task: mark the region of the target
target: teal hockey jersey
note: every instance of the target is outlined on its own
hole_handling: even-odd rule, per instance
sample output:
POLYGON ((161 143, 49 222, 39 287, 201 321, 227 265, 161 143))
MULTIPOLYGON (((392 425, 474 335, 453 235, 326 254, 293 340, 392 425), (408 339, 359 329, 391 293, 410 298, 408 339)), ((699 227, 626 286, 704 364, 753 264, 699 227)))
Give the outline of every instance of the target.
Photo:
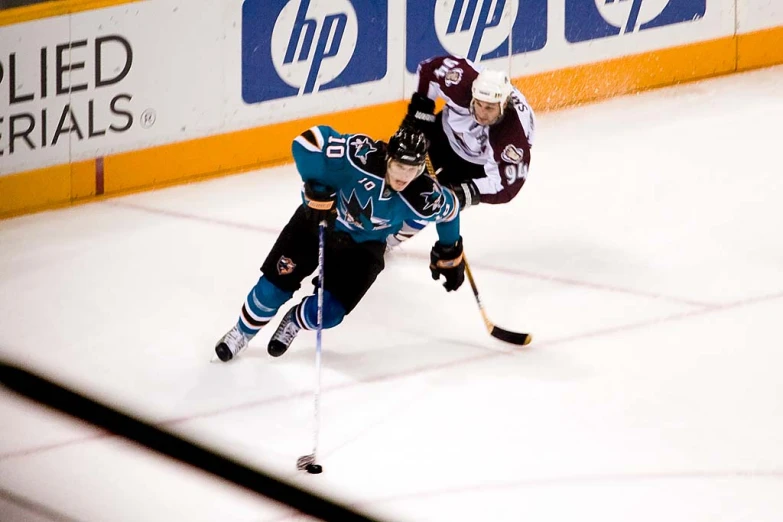
POLYGON ((298 170, 303 180, 335 189, 337 194, 337 215, 335 230, 347 232, 356 242, 373 241, 385 242, 388 235, 398 233, 404 224, 414 228, 423 228, 429 222, 436 222, 440 243, 452 245, 460 238, 459 223, 459 205, 453 192, 439 184, 427 174, 418 175, 402 192, 393 191, 385 182, 386 162, 386 143, 374 140, 364 134, 341 134, 329 126, 314 126, 295 138, 292 147, 293 156, 298 170))

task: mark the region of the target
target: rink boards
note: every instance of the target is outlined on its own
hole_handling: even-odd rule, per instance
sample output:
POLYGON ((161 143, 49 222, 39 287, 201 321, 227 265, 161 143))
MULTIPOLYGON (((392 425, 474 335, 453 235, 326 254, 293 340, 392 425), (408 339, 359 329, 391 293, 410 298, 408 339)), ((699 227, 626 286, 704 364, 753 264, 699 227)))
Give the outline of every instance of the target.
POLYGON ((0 218, 110 195, 289 162, 291 139, 313 124, 330 124, 344 132, 359 131, 383 138, 397 127, 414 84, 416 64, 427 57, 448 53, 466 56, 486 67, 506 69, 538 112, 690 80, 783 63, 783 0, 561 0, 244 0, 66 0, 0 12, 0 218))

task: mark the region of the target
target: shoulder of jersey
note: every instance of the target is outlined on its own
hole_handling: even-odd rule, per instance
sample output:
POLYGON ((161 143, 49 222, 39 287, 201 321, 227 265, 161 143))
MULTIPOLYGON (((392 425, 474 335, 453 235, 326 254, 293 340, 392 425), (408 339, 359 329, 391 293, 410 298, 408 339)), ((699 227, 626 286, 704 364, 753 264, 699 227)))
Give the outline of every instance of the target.
POLYGON ((452 102, 465 108, 469 108, 472 97, 471 85, 478 75, 478 72, 474 64, 466 59, 452 56, 445 58, 453 65, 447 68, 442 78, 445 87, 452 102))
POLYGON ((325 125, 317 125, 306 130, 296 137, 294 141, 298 143, 310 152, 320 152, 324 150, 326 142, 329 136, 339 136, 339 133, 330 127, 325 125))
POLYGON ((429 218, 434 216, 438 213, 445 202, 445 197, 443 192, 443 188, 425 173, 414 179, 403 191, 399 193, 401 198, 405 201, 412 210, 424 218, 429 218))
MULTIPOLYGON (((445 55, 438 58, 437 63, 447 66, 446 71, 454 69, 458 69, 463 72, 467 72, 470 77, 469 80, 472 80, 478 73, 479 69, 474 62, 464 57, 453 55, 445 55)), ((451 80, 456 80, 456 77, 452 77, 451 80)), ((429 60, 426 62, 430 62, 434 60, 429 60)))
POLYGON ((374 140, 367 135, 359 134, 354 134, 347 137, 346 150, 347 157, 352 165, 356 168, 365 172, 378 176, 383 177, 385 173, 385 165, 386 145, 384 142, 374 140))
POLYGON ((494 140, 496 150, 500 148, 502 159, 509 163, 519 163, 523 161, 524 150, 530 148, 526 130, 523 119, 530 117, 525 112, 531 110, 524 104, 520 104, 512 103, 512 108, 505 117, 502 123, 496 127, 495 132, 494 140))

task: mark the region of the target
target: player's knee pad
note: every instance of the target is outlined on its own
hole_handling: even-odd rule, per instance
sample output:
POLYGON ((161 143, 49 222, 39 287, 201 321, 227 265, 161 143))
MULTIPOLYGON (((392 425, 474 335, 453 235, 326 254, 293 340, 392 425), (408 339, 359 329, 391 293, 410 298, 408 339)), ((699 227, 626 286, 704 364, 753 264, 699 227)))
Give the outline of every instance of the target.
MULTIPOLYGON (((323 329, 333 328, 341 323, 346 314, 346 311, 342 304, 328 291, 324 291, 323 296, 323 329)), ((317 312, 318 314, 317 296, 312 295, 305 298, 300 306, 300 314, 298 318, 304 328, 310 330, 316 330, 318 322, 317 312)))
POLYGON ((251 291, 248 301, 258 307, 267 311, 277 311, 278 308, 292 297, 294 292, 280 289, 271 282, 266 276, 262 276, 251 291))

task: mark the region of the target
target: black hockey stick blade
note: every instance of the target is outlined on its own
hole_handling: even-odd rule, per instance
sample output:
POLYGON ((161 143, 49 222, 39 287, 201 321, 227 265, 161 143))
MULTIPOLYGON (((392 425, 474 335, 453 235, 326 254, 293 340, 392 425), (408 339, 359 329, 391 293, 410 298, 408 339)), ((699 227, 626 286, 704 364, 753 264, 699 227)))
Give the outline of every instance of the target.
POLYGON ((509 331, 493 325, 490 335, 502 341, 516 345, 528 345, 532 340, 532 335, 527 333, 521 333, 509 331))
POLYGON ((479 294, 478 289, 471 270, 466 258, 464 260, 466 274, 477 304, 483 320, 490 335, 502 341, 516 345, 528 345, 532 340, 532 335, 528 333, 519 333, 506 330, 495 325, 489 318, 485 310, 479 294))

